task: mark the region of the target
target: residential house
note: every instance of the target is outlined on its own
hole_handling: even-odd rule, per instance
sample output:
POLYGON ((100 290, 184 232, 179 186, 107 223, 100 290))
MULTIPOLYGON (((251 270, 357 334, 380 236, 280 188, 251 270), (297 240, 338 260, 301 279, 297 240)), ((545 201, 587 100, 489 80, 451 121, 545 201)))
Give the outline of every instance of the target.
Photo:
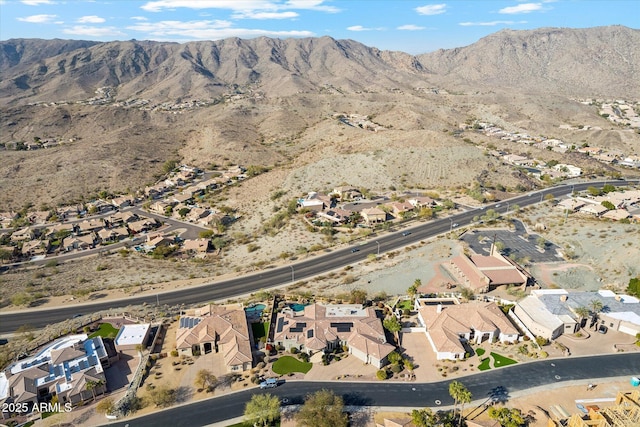
POLYGON ((95 232, 101 229, 105 226, 104 220, 100 219, 93 219, 89 220, 85 220, 77 224, 78 230, 80 234, 95 232))
POLYGON ((33 230, 29 227, 24 227, 26 228, 19 229, 13 232, 10 239, 13 242, 20 242, 34 239, 35 235, 33 230))
POLYGON ((185 217, 186 220, 192 222, 197 222, 201 219, 206 217, 210 215, 210 210, 206 208, 198 207, 192 207, 185 217))
POLYGON ((166 236, 161 233, 154 233, 147 235, 146 242, 143 247, 148 251, 152 251, 156 248, 162 246, 166 246, 170 245, 174 243, 174 238, 166 236))
POLYGON ((420 208, 429 207, 433 207, 436 205, 436 201, 433 199, 429 197, 422 196, 418 196, 410 199, 407 201, 414 207, 420 209, 420 208))
POLYGON ((0 212, 0 228, 11 228, 11 224, 13 220, 17 219, 19 217, 18 213, 14 212, 0 212))
POLYGON ((91 213, 104 213, 115 209, 115 206, 111 203, 101 199, 96 200, 86 204, 87 211, 91 213))
POLYGON ((210 246, 210 239, 200 238, 198 239, 188 239, 184 240, 182 248, 185 253, 192 254, 204 254, 209 250, 210 246))
POLYGON ((337 225, 343 224, 347 222, 352 212, 346 210, 334 208, 335 209, 330 209, 325 211, 317 212, 317 215, 319 218, 327 220, 337 225))
POLYGON ((311 211, 315 212, 319 212, 325 209, 329 205, 326 205, 324 201, 314 198, 310 199, 306 198, 304 199, 299 199, 298 204, 301 208, 305 208, 311 211))
POLYGON ((479 344, 485 341, 493 342, 495 340, 504 343, 514 343, 518 341, 519 333, 500 307, 493 302, 473 302, 461 304, 455 299, 442 299, 420 298, 415 302, 420 324, 425 328, 425 332, 432 349, 436 354, 438 360, 459 360, 464 359, 466 354, 471 352, 468 343, 473 342, 479 344))
POLYGON ((632 157, 627 157, 623 159, 618 161, 618 165, 626 166, 634 168, 640 168, 640 156, 630 156, 632 157))
POLYGON ((106 218, 106 221, 110 227, 116 226, 129 223, 135 221, 139 220, 138 215, 129 211, 124 212, 118 212, 106 218))
POLYGON ((563 289, 541 289, 532 291, 531 295, 517 302, 513 309, 513 313, 519 320, 533 335, 540 336, 552 340, 563 334, 572 334, 579 330, 583 319, 576 313, 576 309, 581 307, 589 308, 594 300, 598 301, 603 304, 603 309, 598 315, 599 323, 605 325, 610 329, 634 336, 640 332, 640 300, 636 297, 625 295, 620 295, 608 290, 602 290, 595 292, 569 292, 563 289))
POLYGON ((598 217, 600 216, 609 210, 609 209, 599 204, 589 204, 579 209, 579 212, 582 213, 589 214, 598 217))
POLYGON ((386 213, 379 208, 367 208, 360 211, 363 218, 368 225, 384 222, 386 221, 386 213))
POLYGON ((324 305, 316 303, 305 307, 303 312, 295 312, 290 309, 283 310, 277 314, 273 339, 274 344, 283 346, 288 349, 294 347, 306 353, 311 354, 322 351, 328 351, 345 345, 349 348, 349 353, 366 363, 381 369, 387 362, 387 356, 396 348, 387 342, 381 320, 377 317, 373 307, 362 307, 362 305, 324 305))
POLYGON ((192 195, 188 193, 177 193, 167 198, 167 201, 171 203, 182 204, 191 204, 193 201, 192 195))
POLYGON ((95 233, 90 233, 90 234, 78 236, 71 236, 67 237, 63 240, 61 248, 65 251, 71 251, 75 249, 82 250, 93 248, 95 246, 96 238, 95 233))
POLYGON ((158 222, 154 219, 145 218, 141 218, 140 220, 129 223, 127 226, 131 233, 136 234, 154 229, 158 226, 158 222))
POLYGON ((557 203, 555 207, 558 209, 565 211, 566 210, 570 212, 575 212, 577 211, 586 205, 586 203, 578 199, 574 198, 570 198, 568 199, 564 199, 557 203))
POLYGON ((153 186, 149 186, 145 187, 144 192, 145 196, 150 197, 148 198, 155 199, 160 197, 168 190, 167 186, 162 183, 153 186))
POLYGON ((527 157, 513 154, 509 154, 504 156, 503 157, 503 158, 506 162, 514 165, 523 166, 531 166, 533 163, 533 161, 527 157))
POLYGON ((571 177, 575 177, 580 176, 582 172, 581 168, 578 167, 573 165, 565 164, 558 164, 554 166, 554 170, 566 173, 567 176, 571 177))
POLYGON ((597 147, 581 147, 576 150, 579 152, 587 154, 591 156, 600 155, 603 151, 601 148, 597 147))
POLYGON ((65 206, 57 208, 57 215, 60 220, 73 219, 77 218, 80 212, 84 211, 84 207, 80 205, 72 205, 70 206, 65 206))
POLYGON ((51 239, 58 239, 59 236, 67 236, 75 232, 74 224, 68 223, 59 223, 47 228, 47 230, 44 234, 46 238, 51 239))
POLYGON ((31 405, 43 402, 50 402, 54 395, 62 406, 66 403, 77 404, 92 399, 94 395, 99 395, 105 393, 107 389, 107 384, 103 366, 108 366, 110 362, 110 356, 100 336, 89 339, 86 334, 79 334, 65 337, 55 341, 35 355, 19 361, 8 367, 6 374, 0 375, 0 402, 11 402, 17 404, 25 403, 31 405), (87 385, 92 381, 93 387, 87 385))
POLYGON ((339 186, 334 189, 332 193, 339 197, 341 201, 352 200, 358 198, 362 198, 362 194, 361 194, 360 190, 352 186, 339 186))
POLYGON ((443 265, 457 280, 461 285, 479 293, 485 293, 490 291, 501 285, 513 285, 525 287, 532 277, 513 261, 499 253, 492 244, 491 253, 489 256, 479 255, 473 255, 469 256, 461 254, 443 265))
POLYGON ((102 243, 108 243, 117 242, 129 236, 129 232, 127 228, 123 226, 117 227, 109 229, 105 228, 99 231, 98 232, 98 236, 102 243))
POLYGON ((231 372, 245 371, 252 368, 252 349, 249 329, 244 309, 240 305, 230 306, 222 306, 208 305, 193 312, 193 315, 181 316, 176 334, 176 348, 179 353, 188 355, 205 354, 213 352, 222 353, 226 369, 231 372))
POLYGON ((159 201, 157 201, 151 204, 149 208, 150 211, 158 213, 163 215, 167 213, 167 208, 172 207, 177 203, 173 202, 171 203, 163 200, 159 201))
POLYGON ((22 250, 22 256, 29 257, 41 255, 45 255, 50 248, 50 240, 30 240, 32 241, 27 241, 23 243, 22 250))
POLYGON ((113 206, 119 209, 130 206, 134 206, 135 200, 132 196, 126 195, 122 195, 124 196, 119 196, 112 199, 111 202, 113 206))
POLYGON ((402 217, 409 212, 413 212, 414 208, 414 206, 409 202, 394 202, 389 205, 391 209, 392 213, 392 215, 396 218, 400 218, 402 217))
POLYGON ((207 179, 209 180, 202 181, 196 184, 196 188, 200 189, 206 192, 210 190, 215 190, 218 186, 218 185, 215 180, 216 179, 207 179))
POLYGON ((28 213, 28 220, 30 224, 37 225, 41 225, 46 223, 47 221, 51 216, 51 212, 49 211, 37 211, 33 212, 28 213))
POLYGON ((602 217, 603 218, 609 219, 615 221, 619 221, 621 220, 630 218, 630 215, 628 211, 624 209, 614 209, 616 210, 611 210, 603 214, 602 217))

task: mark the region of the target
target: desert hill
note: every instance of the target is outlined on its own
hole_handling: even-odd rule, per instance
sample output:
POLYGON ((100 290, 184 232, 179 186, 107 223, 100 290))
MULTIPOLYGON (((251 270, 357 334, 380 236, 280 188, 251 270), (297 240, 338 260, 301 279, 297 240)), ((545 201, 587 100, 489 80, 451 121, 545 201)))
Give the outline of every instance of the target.
MULTIPOLYGON (((508 186, 532 184, 507 167, 485 156, 456 132, 460 123, 477 118, 493 122, 509 130, 557 137, 577 145, 588 142, 625 150, 638 146, 638 134, 613 127, 594 107, 577 103, 572 97, 636 97, 640 92, 636 71, 639 67, 640 31, 622 27, 605 27, 580 30, 556 29, 498 32, 467 47, 414 56, 401 52, 382 51, 351 40, 335 40, 329 37, 284 40, 265 38, 175 43, 146 41, 106 42, 25 39, 0 41, 0 144, 55 138, 61 145, 34 151, 0 150, 0 189, 0 205, 15 209, 28 202, 37 205, 63 203, 90 197, 101 189, 116 192, 131 191, 153 182, 167 159, 176 159, 202 167, 230 163, 270 165, 275 169, 240 186, 240 191, 259 191, 256 200, 281 187, 292 193, 329 188, 344 182, 375 190, 413 188, 437 189, 470 186, 475 180, 508 186), (334 118, 335 112, 368 117, 378 129, 373 130, 349 126, 334 118), (602 130, 580 132, 559 129, 561 124, 599 126, 602 130)), ((487 142, 474 136, 472 143, 487 142)))

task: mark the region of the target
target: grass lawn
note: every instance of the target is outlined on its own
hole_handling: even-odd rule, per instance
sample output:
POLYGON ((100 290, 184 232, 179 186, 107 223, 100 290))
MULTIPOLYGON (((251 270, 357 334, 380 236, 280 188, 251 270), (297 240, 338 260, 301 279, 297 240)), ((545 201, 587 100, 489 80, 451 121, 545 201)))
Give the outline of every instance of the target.
POLYGON ((489 353, 494 360, 494 367, 501 367, 515 364, 518 362, 514 360, 493 352, 489 353))
POLYGON ((490 369, 490 358, 484 358, 486 359, 482 359, 480 365, 479 363, 478 368, 480 371, 484 371, 490 369))
POLYGON ((409 310, 413 309, 413 305, 411 301, 409 300, 403 300, 398 303, 397 308, 401 309, 402 310, 409 309, 409 310))
POLYGON ((263 337, 266 337, 268 334, 269 323, 264 322, 266 323, 251 323, 252 330, 254 337, 256 341, 263 337))
POLYGON ((118 332, 118 329, 114 328, 110 323, 101 323, 97 331, 93 332, 89 337, 90 338, 100 336, 104 338, 108 337, 112 337, 115 338, 118 332))
POLYGON ((306 374, 312 367, 312 363, 303 362, 293 357, 289 356, 281 356, 277 361, 273 363, 272 370, 276 373, 282 375, 294 372, 300 372, 306 374))
POLYGON ((480 348, 476 349, 476 354, 480 357, 484 355, 485 354, 485 350, 483 348, 480 348))

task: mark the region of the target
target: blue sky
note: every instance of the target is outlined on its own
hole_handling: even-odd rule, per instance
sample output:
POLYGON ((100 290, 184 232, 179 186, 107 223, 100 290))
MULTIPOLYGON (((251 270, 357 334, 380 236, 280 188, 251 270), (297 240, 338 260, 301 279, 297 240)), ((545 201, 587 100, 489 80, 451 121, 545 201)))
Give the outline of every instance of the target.
POLYGON ((197 40, 214 40, 230 37, 251 38, 262 36, 281 38, 330 36, 337 39, 353 39, 370 46, 391 50, 399 50, 414 54, 468 45, 489 34, 505 28, 526 29, 545 27, 563 27, 580 28, 616 24, 639 28, 640 0, 513 0, 507 1, 455 0, 451 1, 377 0, 150 0, 144 1, 122 0, 0 0, 0 39, 19 38, 53 38, 107 41, 136 39, 183 42, 197 40))

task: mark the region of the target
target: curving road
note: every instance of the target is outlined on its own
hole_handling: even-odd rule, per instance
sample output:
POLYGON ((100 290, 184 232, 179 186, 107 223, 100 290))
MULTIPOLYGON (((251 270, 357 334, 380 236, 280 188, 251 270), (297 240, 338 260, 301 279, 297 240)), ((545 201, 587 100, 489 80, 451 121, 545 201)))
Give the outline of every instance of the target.
POLYGON ((329 250, 323 255, 315 255, 301 262, 283 267, 264 270, 258 273, 196 287, 177 290, 156 295, 151 295, 78 306, 67 306, 50 309, 34 310, 0 314, 0 334, 8 334, 27 324, 37 328, 63 321, 79 313, 87 313, 145 303, 152 305, 157 303, 169 305, 189 304, 229 298, 250 293, 263 289, 286 285, 298 280, 311 277, 351 264, 365 260, 369 254, 378 254, 397 249, 448 232, 453 229, 472 224, 475 216, 482 215, 486 209, 493 209, 500 213, 505 213, 515 205, 522 207, 541 202, 549 193, 555 197, 565 196, 573 191, 584 191, 590 186, 601 187, 607 182, 620 186, 637 184, 640 180, 610 180, 563 185, 541 190, 496 203, 486 205, 482 208, 475 209, 425 223, 405 230, 412 233, 405 236, 400 231, 376 237, 360 245, 336 250, 329 250), (358 248, 358 252, 353 252, 353 248, 358 248))
MULTIPOLYGON (((610 355, 548 360, 514 365, 465 377, 459 379, 472 394, 474 401, 483 403, 492 395, 498 395, 507 401, 514 393, 542 386, 561 383, 571 385, 578 381, 593 380, 598 378, 629 377, 640 374, 640 358, 637 353, 620 353, 610 355)), ((346 405, 361 406, 427 407, 437 407, 435 401, 439 400, 442 406, 454 405, 448 391, 449 380, 434 383, 350 382, 311 382, 299 381, 286 383, 267 392, 287 399, 287 404, 302 404, 305 395, 324 388, 330 389, 343 396, 346 405)), ((108 424, 109 426, 126 427, 154 427, 165 424, 169 418, 173 427, 187 426, 192 427, 202 426, 242 416, 245 404, 253 394, 266 393, 256 388, 162 411, 142 417, 108 424)))

